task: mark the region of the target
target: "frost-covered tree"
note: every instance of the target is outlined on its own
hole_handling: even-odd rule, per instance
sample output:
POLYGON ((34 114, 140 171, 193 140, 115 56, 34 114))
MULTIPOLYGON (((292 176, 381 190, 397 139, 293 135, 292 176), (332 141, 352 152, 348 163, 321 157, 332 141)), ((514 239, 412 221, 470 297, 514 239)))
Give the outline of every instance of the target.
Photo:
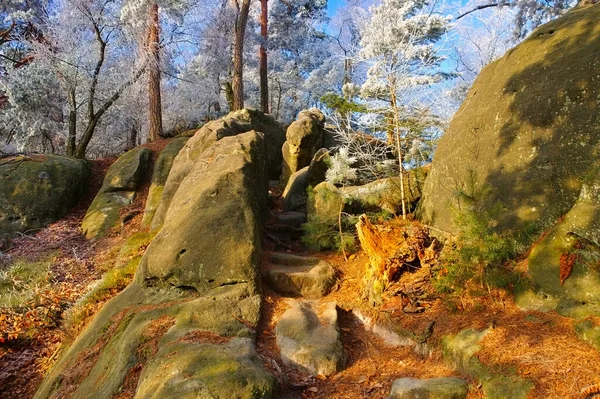
MULTIPOLYGON (((510 8, 502 8, 500 9, 489 9, 468 15, 455 23, 450 32, 451 40, 453 44, 450 59, 455 62, 455 67, 457 74, 456 85, 453 89, 452 96, 459 105, 465 97, 467 91, 476 77, 485 66, 504 55, 508 50, 518 44, 519 40, 513 35, 515 10, 510 8)), ((469 2, 462 9, 472 9, 477 2, 469 2)))
POLYGON ((0 118, 5 124, 5 130, 11 131, 22 148, 36 136, 49 137, 51 142, 57 144, 61 151, 83 158, 98 128, 106 129, 102 119, 119 98, 142 74, 144 65, 137 65, 131 55, 131 44, 123 36, 118 17, 119 2, 115 0, 106 0, 99 2, 91 2, 84 0, 63 0, 56 3, 53 14, 47 19, 42 32, 43 41, 30 41, 33 61, 27 67, 13 68, 2 81, 2 89, 8 96, 10 106, 0 111, 0 118), (53 91, 53 99, 40 95, 46 93, 50 87, 53 91), (46 73, 48 77, 42 78, 41 73, 46 73), (32 116, 29 120, 25 118, 25 114, 32 116), (49 108, 57 110, 48 113, 49 108), (29 97, 22 97, 26 92, 29 97))
MULTIPOLYGON (((367 78, 362 87, 362 94, 366 98, 378 101, 378 112, 383 115, 389 143, 395 143, 401 178, 401 191, 403 195, 403 176, 406 148, 423 129, 423 122, 430 117, 427 109, 421 110, 411 105, 420 97, 416 89, 432 85, 443 79, 444 75, 440 69, 441 58, 436 45, 448 28, 450 18, 432 13, 427 0, 383 0, 380 5, 371 9, 371 18, 362 31, 362 48, 360 54, 369 64, 367 78)), ((405 203, 402 199, 403 217, 406 215, 405 203)))
POLYGON ((497 1, 493 0, 485 0, 478 4, 474 5, 466 11, 459 14, 456 19, 459 20, 466 16, 478 11, 491 8, 509 8, 514 10, 514 25, 513 34, 516 39, 522 39, 535 28, 561 15, 566 11, 579 3, 585 3, 586 0, 503 0, 497 1))
POLYGON ((327 20, 326 10, 327 0, 278 0, 273 2, 269 12, 269 37, 268 41, 269 59, 269 79, 270 109, 274 116, 280 120, 289 121, 295 117, 300 110, 317 104, 320 97, 328 91, 327 85, 337 80, 341 73, 331 58, 331 39, 322 31, 327 20))
POLYGON ((40 29, 44 23, 44 19, 48 12, 47 8, 49 4, 48 0, 2 0, 0 3, 0 72, 8 66, 20 66, 30 60, 28 41, 35 40, 39 40, 43 39, 40 29))

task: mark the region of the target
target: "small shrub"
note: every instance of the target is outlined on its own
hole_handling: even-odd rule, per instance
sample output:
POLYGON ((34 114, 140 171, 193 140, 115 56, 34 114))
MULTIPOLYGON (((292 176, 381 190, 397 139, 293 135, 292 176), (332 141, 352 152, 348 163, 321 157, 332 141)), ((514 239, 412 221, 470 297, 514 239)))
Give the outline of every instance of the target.
POLYGON ((442 265, 433 286, 440 292, 463 292, 470 281, 483 286, 501 288, 512 288, 521 283, 522 277, 515 273, 508 261, 524 251, 529 243, 533 234, 537 230, 533 226, 518 234, 501 233, 497 231, 498 220, 506 210, 502 203, 490 204, 486 201, 490 192, 490 188, 484 185, 478 185, 472 173, 464 191, 459 191, 456 195, 461 207, 455 210, 455 223, 459 230, 457 240, 454 244, 445 246, 440 260, 442 265))

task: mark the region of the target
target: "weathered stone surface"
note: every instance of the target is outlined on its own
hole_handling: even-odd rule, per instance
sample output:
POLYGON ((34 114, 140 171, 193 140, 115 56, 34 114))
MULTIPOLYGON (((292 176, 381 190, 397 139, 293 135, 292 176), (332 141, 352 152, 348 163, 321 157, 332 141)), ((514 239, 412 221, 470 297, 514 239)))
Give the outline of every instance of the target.
POLYGON ((263 135, 254 131, 221 140, 208 150, 206 158, 200 157, 174 197, 171 211, 176 217, 170 217, 160 232, 160 240, 152 242, 142 261, 133 283, 103 307, 84 331, 55 364, 36 394, 35 399, 58 397, 78 399, 112 399, 128 388, 127 395, 138 398, 228 398, 269 399, 275 397, 276 381, 264 368, 254 350, 253 341, 260 314, 261 298, 256 284, 261 247, 259 239, 266 201, 266 180, 263 135), (228 234, 234 231, 239 232, 238 236, 223 238, 219 233, 228 234), (187 249, 192 256, 186 258, 182 248, 187 249))
POLYGON ((144 399, 159 398, 163 399, 208 398, 223 399, 236 398, 243 399, 266 398, 274 397, 274 388, 273 377, 265 371, 250 339, 233 338, 229 343, 221 344, 205 343, 201 344, 184 342, 174 343, 168 347, 146 366, 140 378, 140 382, 135 397, 137 399, 144 399))
POLYGON ((432 378, 428 379, 402 378, 395 380, 392 387, 389 399, 424 399, 428 398, 443 399, 466 399, 468 392, 468 387, 464 380, 457 378, 447 377, 445 378, 432 378))
POLYGON ((265 135, 265 143, 268 175, 272 179, 278 179, 280 174, 282 158, 281 147, 285 140, 285 133, 282 126, 270 115, 266 115, 259 111, 251 109, 245 109, 233 112, 221 119, 206 123, 186 144, 176 157, 165 185, 161 200, 152 223, 152 230, 163 225, 172 200, 181 183, 195 166, 199 158, 211 145, 225 137, 233 136, 254 130, 265 135))
POLYGON ((314 187, 325 180, 325 175, 329 165, 329 150, 322 148, 316 152, 311 161, 310 165, 292 174, 289 179, 283 194, 284 204, 283 202, 284 211, 305 210, 308 196, 307 191, 309 187, 314 187))
POLYGON ((579 199, 568 212, 531 251, 527 262, 529 275, 533 283, 533 289, 518 294, 516 299, 519 306, 526 309, 553 310, 570 317, 585 317, 591 315, 600 315, 600 258, 600 167, 596 167, 584 180, 579 199), (565 279, 561 282, 561 264, 567 263, 570 256, 572 256, 572 270, 565 279))
POLYGON ((292 211, 290 212, 284 212, 277 215, 277 222, 282 225, 294 227, 299 227, 305 222, 306 218, 306 214, 303 212, 292 211))
POLYGON ((225 284, 245 283, 255 286, 257 277, 254 266, 257 262, 262 233, 261 215, 265 216, 265 207, 268 181, 266 177, 264 136, 254 131, 220 139, 196 159, 194 166, 180 184, 180 188, 172 199, 164 226, 149 247, 141 263, 137 277, 143 280, 159 279, 175 286, 192 287, 200 293, 225 284))
POLYGON ((442 349, 445 359, 451 363, 461 372, 479 381, 486 399, 526 399, 533 387, 532 383, 514 374, 509 375, 503 374, 495 374, 491 372, 489 367, 480 362, 476 355, 481 348, 479 344, 486 335, 494 332, 489 329, 479 331, 471 329, 466 329, 455 335, 445 336, 442 340, 442 349))
POLYGON ((288 127, 286 135, 286 141, 282 146, 283 162, 281 180, 282 184, 286 184, 291 175, 301 169, 309 165, 314 155, 323 145, 323 132, 325 117, 317 108, 299 112, 298 119, 288 127))
POLYGON ((273 253, 270 259, 272 266, 268 273, 269 286, 277 292, 283 294, 297 296, 302 296, 308 299, 315 299, 320 298, 329 293, 329 292, 336 282, 335 271, 330 264, 317 258, 298 256, 282 253, 273 253))
POLYGON ((174 138, 161 152, 154 163, 151 186, 150 185, 142 222, 142 227, 150 227, 157 208, 160 202, 165 185, 174 160, 189 138, 185 136, 174 138))
POLYGON ((315 187, 312 192, 307 201, 307 220, 316 220, 329 223, 337 223, 339 213, 344 203, 344 200, 340 191, 336 186, 328 182, 322 182, 315 187))
POLYGON ((600 52, 594 50, 600 46, 600 5, 572 9, 565 15, 537 29, 524 41, 501 58, 483 69, 438 145, 417 214, 422 221, 445 231, 457 233, 452 207, 457 208, 457 191, 471 191, 472 182, 477 190, 489 187, 489 193, 482 205, 504 204, 506 210, 498 221, 498 230, 514 234, 529 230, 533 226, 541 230, 550 226, 573 207, 582 189, 583 179, 600 155, 600 125, 598 118, 597 100, 600 95, 600 78, 596 70, 600 63, 600 52))
POLYGON ((281 317, 276 326, 276 341, 279 348, 284 362, 314 374, 319 374, 327 376, 331 375, 342 370, 345 365, 345 356, 340 337, 337 316, 336 304, 332 302, 319 304, 318 302, 289 300, 290 308, 281 317))
POLYGON ((285 190, 282 195, 283 199, 283 207, 284 211, 301 211, 306 208, 308 181, 308 177, 309 167, 307 166, 295 172, 289 177, 285 190))
MULTIPOLYGON (((396 214, 402 214, 401 188, 399 176, 382 179, 360 186, 337 187, 327 182, 320 183, 314 188, 312 197, 308 199, 307 208, 308 218, 329 221, 337 220, 342 202, 344 203, 344 213, 359 214, 367 212, 377 212, 383 210, 396 214)), ((421 188, 427 174, 427 167, 409 171, 404 182, 405 204, 409 213, 414 208, 421 196, 421 188)))
POLYGON ((79 199, 87 186, 90 171, 89 167, 85 161, 72 158, 53 155, 38 155, 24 156, 20 155, 0 158, 0 236, 7 233, 20 232, 43 227, 63 217, 68 211, 79 199))
POLYGON ((151 154, 150 150, 140 147, 127 152, 121 156, 108 170, 102 186, 88 210, 82 222, 82 230, 87 239, 94 239, 102 237, 119 221, 119 212, 124 206, 129 204, 133 201, 136 191, 141 184, 141 180, 148 167, 151 154))
POLYGON ((579 338, 586 342, 595 348, 600 351, 600 326, 596 325, 592 320, 585 320, 575 324, 574 328, 579 338))

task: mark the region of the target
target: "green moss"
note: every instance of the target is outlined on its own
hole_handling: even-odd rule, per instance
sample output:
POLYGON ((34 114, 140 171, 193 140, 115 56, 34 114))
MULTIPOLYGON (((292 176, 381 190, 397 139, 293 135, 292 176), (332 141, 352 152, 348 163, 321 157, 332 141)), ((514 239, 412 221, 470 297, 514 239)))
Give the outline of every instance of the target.
POLYGON ((87 239, 95 239, 105 236, 117 223, 119 219, 119 211, 125 206, 133 202, 134 197, 148 166, 151 154, 150 150, 141 147, 132 150, 121 156, 108 170, 100 190, 88 210, 82 223, 82 229, 87 239))
POLYGON ((578 337, 592 346, 600 352, 600 326, 596 325, 593 321, 589 320, 585 320, 575 324, 574 327, 578 337))
POLYGON ((476 355, 481 348, 479 344, 484 337, 491 332, 489 329, 479 331, 471 329, 467 329, 462 331, 455 335, 451 335, 445 336, 442 340, 442 350, 445 359, 449 362, 461 372, 477 380, 481 384, 485 399, 525 399, 533 387, 532 383, 515 375, 513 371, 502 368, 497 365, 485 365, 480 362, 476 355))
POLYGON ((82 325, 95 309, 93 305, 107 300, 122 291, 132 281, 145 250, 156 233, 141 232, 133 235, 120 247, 115 248, 107 263, 104 267, 107 271, 99 282, 65 314, 63 326, 63 330, 70 339, 74 339, 76 335, 81 329, 82 325))
POLYGON ((52 155, 36 155, 31 157, 21 156, 5 159, 0 164, 0 236, 6 233, 40 228, 63 217, 78 200, 86 189, 90 171, 89 165, 84 161, 72 158, 52 155))

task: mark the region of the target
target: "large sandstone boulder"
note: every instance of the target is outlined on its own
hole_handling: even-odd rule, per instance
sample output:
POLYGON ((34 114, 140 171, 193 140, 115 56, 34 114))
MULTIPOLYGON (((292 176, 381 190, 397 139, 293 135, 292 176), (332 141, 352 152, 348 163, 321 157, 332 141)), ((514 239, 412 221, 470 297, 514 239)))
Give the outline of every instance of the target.
POLYGON ((154 163, 151 185, 148 194, 144 214, 142 221, 142 227, 150 227, 158 206, 160 202, 165 185, 175 158, 179 152, 188 141, 189 137, 183 136, 174 139, 161 151, 154 163))
POLYGON ((192 287, 201 292, 226 284, 246 282, 254 287, 256 275, 253 266, 257 261, 261 237, 261 215, 265 215, 266 209, 260 205, 266 203, 267 185, 265 166, 265 149, 263 136, 255 132, 248 133, 223 139, 215 143, 197 159, 194 167, 181 183, 180 188, 174 196, 166 216, 166 221, 161 230, 149 247, 141 264, 138 275, 139 279, 156 279, 167 281, 172 285, 192 287), (253 189, 248 189, 249 185, 254 185, 253 189))
POLYGON ((120 157, 109 167, 101 188, 89 208, 82 222, 82 230, 87 239, 96 239, 104 236, 118 223, 120 210, 133 202, 137 190, 140 186, 144 175, 148 168, 151 155, 151 151, 145 148, 139 147, 129 151, 120 157))
POLYGON ((85 190, 88 180, 90 171, 89 167, 85 161, 67 157, 52 155, 33 155, 29 156, 19 155, 0 158, 0 236, 7 233, 20 232, 43 227, 63 217, 68 211, 79 199, 85 190))
POLYGON ((528 271, 533 283, 533 289, 517 294, 517 304, 525 309, 548 310, 556 310, 560 313, 572 317, 585 317, 589 315, 600 316, 600 170, 598 166, 589 174, 582 187, 580 197, 560 222, 553 226, 540 242, 535 245, 527 259, 528 271))
POLYGON ((600 51, 600 5, 574 8, 564 16, 537 29, 523 42, 504 56, 483 69, 439 144, 434 157, 431 172, 426 182, 418 213, 421 220, 444 231, 456 233, 453 209, 460 209, 457 194, 489 191, 487 197, 480 199, 485 207, 500 203, 506 208, 498 223, 498 229, 514 234, 535 228, 540 231, 552 225, 575 205, 582 189, 583 180, 600 154, 600 128, 598 108, 600 93, 600 51))
POLYGON ((221 119, 209 122, 194 134, 177 156, 164 187, 162 196, 151 225, 153 229, 159 228, 164 222, 172 200, 181 183, 194 167, 199 158, 211 145, 225 137, 233 136, 253 130, 265 134, 265 143, 268 175, 272 179, 278 179, 281 172, 282 155, 281 148, 285 140, 285 132, 280 124, 271 116, 252 109, 245 109, 233 112, 221 119))
POLYGON ((281 180, 282 184, 286 184, 292 174, 309 165, 314 155, 319 149, 323 147, 323 133, 325 122, 325 116, 317 109, 311 109, 300 112, 298 119, 289 126, 286 133, 286 140, 282 147, 283 161, 281 180))
POLYGON ((530 309, 555 309, 566 316, 600 315, 600 271, 576 252, 598 253, 600 241, 600 197, 597 188, 600 183, 600 170, 597 163, 600 155, 600 126, 598 108, 600 93, 600 76, 597 72, 600 62, 600 4, 573 9, 564 16, 537 29, 522 43, 482 71, 438 145, 417 214, 426 223, 445 231, 457 233, 453 220, 461 206, 458 193, 473 197, 479 207, 489 209, 500 202, 505 211, 494 222, 497 230, 516 238, 528 246, 537 236, 529 233, 547 233, 533 249, 527 263, 534 290, 518 294, 519 306, 530 309))
POLYGON ((199 157, 175 194, 167 221, 145 254, 132 284, 105 305, 85 330, 55 364, 35 395, 36 399, 60 397, 106 399, 122 396, 140 398, 221 398, 266 399, 275 397, 276 381, 265 369, 254 348, 255 331, 259 320, 261 299, 257 285, 261 229, 266 203, 265 138, 255 131, 236 136, 224 138, 199 157))
POLYGON ((329 167, 330 157, 329 150, 322 148, 316 152, 311 161, 310 165, 292 174, 289 179, 282 196, 284 200, 283 205, 284 211, 305 211, 307 200, 307 191, 309 187, 314 187, 325 180, 326 176, 326 172, 329 167))
MULTIPOLYGON (((307 212, 309 220, 336 221, 343 202, 344 212, 355 214, 360 214, 366 212, 378 212, 382 210, 396 214, 402 214, 401 186, 399 177, 391 177, 374 181, 361 186, 355 186, 337 187, 328 182, 319 183, 313 190, 307 204, 307 212)), ((404 196, 407 213, 412 211, 421 197, 421 189, 427 175, 428 168, 424 167, 408 171, 404 180, 404 196)))

